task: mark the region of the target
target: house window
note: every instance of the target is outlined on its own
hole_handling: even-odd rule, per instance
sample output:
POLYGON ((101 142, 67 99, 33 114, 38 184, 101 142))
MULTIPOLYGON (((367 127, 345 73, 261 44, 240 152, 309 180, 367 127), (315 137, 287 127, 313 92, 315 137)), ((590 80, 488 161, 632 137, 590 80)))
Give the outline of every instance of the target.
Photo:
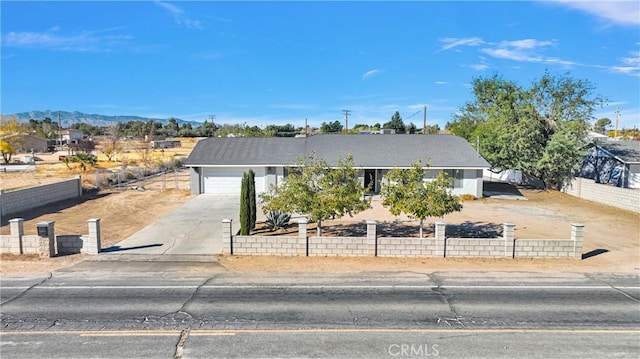
POLYGON ((274 167, 267 167, 267 175, 275 175, 276 173, 276 168, 274 167))
POLYGON ((463 186, 464 170, 458 169, 448 169, 450 170, 445 170, 449 178, 453 179, 453 187, 456 188, 462 188, 463 186))

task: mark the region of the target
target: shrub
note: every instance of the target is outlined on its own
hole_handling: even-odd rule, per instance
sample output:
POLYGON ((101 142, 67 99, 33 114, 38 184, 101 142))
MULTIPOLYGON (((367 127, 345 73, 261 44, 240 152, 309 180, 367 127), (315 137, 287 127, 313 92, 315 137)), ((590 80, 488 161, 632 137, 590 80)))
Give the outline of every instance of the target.
POLYGON ((266 217, 266 223, 268 227, 272 230, 276 230, 287 226, 291 218, 290 214, 275 210, 267 212, 266 217))
POLYGON ((459 196, 462 201, 472 201, 476 199, 477 198, 473 195, 469 194, 463 194, 459 196))
POLYGON ((241 184, 240 207, 239 220, 240 218, 240 235, 249 235, 251 230, 250 225, 249 201, 248 184, 248 174, 244 173, 241 184))

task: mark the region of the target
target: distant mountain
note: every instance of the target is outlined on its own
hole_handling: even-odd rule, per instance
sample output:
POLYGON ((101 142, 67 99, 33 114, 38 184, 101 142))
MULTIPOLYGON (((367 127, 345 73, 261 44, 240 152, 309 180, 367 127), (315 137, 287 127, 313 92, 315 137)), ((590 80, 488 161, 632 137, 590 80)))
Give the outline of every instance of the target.
MULTIPOLYGON (((68 127, 72 124, 77 123, 87 123, 96 126, 108 126, 116 122, 141 121, 146 122, 150 120, 156 122, 160 122, 164 124, 168 123, 168 118, 161 119, 136 116, 130 116, 126 115, 120 116, 115 116, 95 114, 88 114, 76 111, 71 112, 67 111, 59 111, 60 117, 60 121, 63 127, 68 127)), ((48 117, 57 123, 58 121, 58 111, 45 110, 47 111, 32 111, 6 115, 2 115, 3 119, 9 118, 10 119, 15 117, 19 122, 27 122, 31 119, 38 120, 43 120, 48 117)), ((194 125, 201 125, 198 122, 188 121, 177 119, 178 123, 190 122, 194 125)))

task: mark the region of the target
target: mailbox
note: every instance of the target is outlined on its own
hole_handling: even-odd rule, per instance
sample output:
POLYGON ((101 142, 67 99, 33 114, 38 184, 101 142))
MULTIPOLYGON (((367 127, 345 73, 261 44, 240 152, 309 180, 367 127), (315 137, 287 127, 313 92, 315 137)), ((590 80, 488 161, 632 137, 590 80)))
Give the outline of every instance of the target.
POLYGON ((38 223, 37 226, 37 235, 41 237, 49 237, 48 228, 48 224, 46 223, 38 223))

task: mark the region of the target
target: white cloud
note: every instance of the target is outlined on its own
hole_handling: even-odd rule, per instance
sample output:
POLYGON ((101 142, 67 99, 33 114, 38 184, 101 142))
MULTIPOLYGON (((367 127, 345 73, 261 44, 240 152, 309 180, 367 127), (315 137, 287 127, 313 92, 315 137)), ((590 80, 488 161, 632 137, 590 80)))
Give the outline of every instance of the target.
POLYGON ((541 54, 549 47, 556 46, 557 42, 554 40, 548 41, 544 41, 533 39, 524 39, 512 41, 502 41, 492 46, 485 47, 479 50, 481 52, 495 58, 503 59, 520 62, 543 63, 559 65, 570 67, 578 64, 574 62, 553 57, 547 57, 541 54))
POLYGON ((468 66, 472 68, 473 69, 479 71, 483 71, 491 67, 485 63, 481 63, 479 64, 473 64, 468 66))
POLYGON ((366 79, 371 78, 378 75, 378 74, 382 72, 383 71, 378 69, 374 69, 368 71, 362 75, 362 79, 366 79))
POLYGON ((606 67, 607 66, 596 66, 602 68, 607 68, 608 70, 613 72, 631 76, 640 77, 640 51, 632 51, 629 57, 622 57, 620 60, 620 64, 606 67))
POLYGON ((442 38, 438 40, 444 44, 439 51, 444 51, 452 49, 456 47, 463 46, 480 46, 485 42, 481 38, 477 37, 472 37, 468 38, 442 38))
POLYGON ((448 82, 442 81, 436 81, 435 84, 438 85, 444 85, 448 84, 448 82))
POLYGON ((155 3, 169 12, 172 16, 175 22, 179 25, 183 25, 189 28, 198 29, 202 29, 202 25, 201 25, 200 21, 191 19, 186 15, 185 11, 178 7, 170 3, 160 1, 156 1, 155 3))
POLYGON ((564 0, 560 1, 556 1, 557 4, 582 11, 592 15, 619 25, 640 25, 640 2, 636 1, 571 1, 564 0))
POLYGON ((54 31, 42 32, 10 32, 5 35, 3 39, 4 46, 35 48, 48 48, 67 51, 88 52, 107 52, 122 45, 133 38, 131 36, 122 34, 110 35, 101 33, 110 32, 114 30, 92 31, 85 31, 78 34, 67 35, 59 34, 54 27, 54 31))

